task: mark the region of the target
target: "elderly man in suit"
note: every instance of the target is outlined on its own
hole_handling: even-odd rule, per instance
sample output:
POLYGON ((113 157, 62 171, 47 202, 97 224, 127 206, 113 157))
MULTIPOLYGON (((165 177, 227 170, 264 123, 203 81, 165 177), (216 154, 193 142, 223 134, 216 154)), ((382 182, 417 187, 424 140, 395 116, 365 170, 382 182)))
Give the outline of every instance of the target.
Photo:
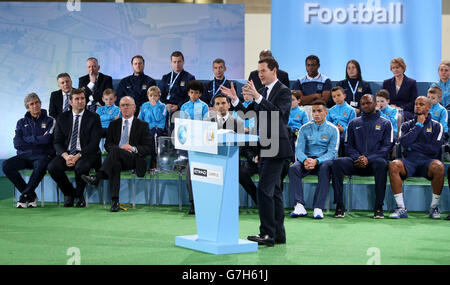
POLYGON ((102 95, 104 90, 113 88, 112 77, 99 72, 100 66, 97 59, 93 57, 89 57, 86 62, 86 69, 88 74, 79 78, 79 83, 78 88, 83 88, 85 92, 85 95, 88 101, 88 107, 90 111, 96 111, 96 107, 105 104, 102 100, 102 95))
POLYGON ((78 198, 77 207, 85 207, 86 205, 83 195, 86 184, 81 178, 81 174, 88 174, 91 168, 96 168, 101 163, 101 154, 99 148, 100 137, 102 128, 99 116, 97 114, 85 109, 86 103, 84 92, 82 89, 73 89, 69 100, 72 110, 62 113, 56 121, 56 126, 54 134, 54 146, 56 153, 56 157, 48 164, 48 170, 51 176, 55 181, 65 196, 65 200, 64 207, 73 207, 74 202, 74 198, 78 198), (65 173, 66 170, 74 170, 76 183, 75 189, 65 173))
POLYGON ((108 156, 105 159, 100 169, 95 175, 91 176, 83 175, 82 179, 86 182, 97 187, 100 179, 109 179, 110 183, 110 191, 112 202, 110 212, 118 212, 120 209, 119 199, 120 183, 120 172, 123 170, 130 170, 135 169, 137 176, 142 177, 145 175, 146 167, 146 156, 150 154, 153 142, 150 132, 148 123, 135 117, 136 105, 134 100, 131 96, 126 96, 121 99, 119 106, 123 117, 113 121, 109 125, 105 144, 105 148, 108 152, 108 156))
POLYGON ((257 129, 260 136, 259 153, 259 160, 258 158, 260 180, 258 185, 257 194, 258 205, 260 220, 260 234, 248 237, 249 240, 257 242, 261 245, 272 246, 286 243, 286 238, 284 224, 284 208, 280 178, 282 169, 287 160, 291 159, 293 155, 293 151, 289 141, 289 136, 287 128, 291 106, 291 90, 277 79, 278 62, 272 57, 268 57, 260 60, 258 64, 258 74, 261 81, 265 87, 257 91, 252 81, 249 81, 243 88, 243 94, 252 96, 256 102, 245 108, 239 100, 236 93, 233 88, 227 88, 222 86, 222 91, 231 98, 234 109, 243 111, 245 113, 249 111, 255 111, 258 115, 257 129), (277 127, 272 129, 272 125, 277 127))
POLYGON ((60 89, 52 92, 50 96, 49 115, 55 119, 57 119, 60 114, 67 111, 71 109, 70 100, 69 96, 72 91, 72 81, 70 75, 67 73, 60 73, 57 77, 57 84, 60 89))

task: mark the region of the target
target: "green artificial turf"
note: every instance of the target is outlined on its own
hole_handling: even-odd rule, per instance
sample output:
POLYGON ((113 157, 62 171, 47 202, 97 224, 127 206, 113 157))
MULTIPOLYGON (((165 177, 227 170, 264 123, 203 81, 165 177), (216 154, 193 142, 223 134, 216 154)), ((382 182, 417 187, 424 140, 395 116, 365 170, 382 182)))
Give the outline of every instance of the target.
MULTIPOLYGON (((151 209, 145 205, 137 205, 136 209, 114 213, 109 212, 109 204, 105 210, 100 204, 90 204, 90 208, 58 208, 55 203, 45 203, 45 208, 25 209, 17 209, 13 207, 12 194, 12 184, 5 178, 0 178, 0 264, 32 264, 63 265, 73 260, 71 249, 76 248, 80 253, 80 264, 85 265, 91 264, 170 265, 256 265, 285 264, 289 265, 318 264, 350 264, 363 265, 374 260, 383 264, 450 264, 450 221, 429 219, 426 213, 411 213, 408 219, 392 220, 394 219, 372 220, 372 212, 362 211, 352 212, 343 219, 332 218, 333 213, 326 214, 324 220, 315 220, 311 218, 311 209, 308 217, 291 219, 287 208, 285 224, 287 236, 287 244, 273 247, 259 247, 259 252, 229 255, 213 255, 174 246, 175 236, 196 234, 195 217, 186 214, 188 208, 179 211, 177 206, 156 206, 151 209)), ((258 234, 259 221, 257 209, 240 209, 239 238, 244 239, 249 235, 258 234)))

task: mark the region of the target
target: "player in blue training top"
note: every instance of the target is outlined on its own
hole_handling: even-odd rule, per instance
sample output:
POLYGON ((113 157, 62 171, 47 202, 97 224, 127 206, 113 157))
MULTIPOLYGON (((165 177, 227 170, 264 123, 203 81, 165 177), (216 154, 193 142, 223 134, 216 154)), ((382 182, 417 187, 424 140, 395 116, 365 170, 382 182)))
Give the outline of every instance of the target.
POLYGON ((332 124, 336 125, 339 130, 340 134, 340 143, 339 156, 344 156, 344 146, 343 142, 345 133, 347 129, 349 122, 356 117, 355 109, 346 102, 346 94, 343 88, 339 86, 334 86, 331 91, 333 101, 336 105, 329 109, 327 117, 327 121, 331 122, 332 124))
POLYGON ((398 127, 399 113, 397 108, 389 106, 390 100, 390 96, 389 91, 385 89, 380 89, 376 94, 377 109, 379 109, 382 117, 383 117, 389 120, 392 124, 394 136, 395 141, 398 136, 398 131, 399 131, 398 127))
POLYGON ((306 58, 305 62, 307 73, 306 75, 296 81, 293 85, 292 90, 296 90, 300 94, 301 98, 302 105, 311 105, 313 101, 319 100, 323 101, 329 106, 334 105, 330 101, 331 91, 332 87, 331 80, 323 74, 319 73, 320 61, 318 57, 314 55, 311 55, 306 58))
POLYGON ((430 111, 429 111, 432 116, 432 119, 439 122, 443 126, 444 134, 445 138, 444 139, 445 142, 448 138, 448 113, 446 109, 440 103, 442 100, 442 95, 441 97, 442 92, 440 88, 436 86, 429 88, 427 92, 427 96, 431 101, 431 107, 430 111))
POLYGON ((442 91, 442 100, 443 98, 442 104, 446 109, 450 109, 450 80, 449 82, 450 76, 450 60, 443 60, 440 64, 438 68, 438 71, 440 79, 439 81, 431 84, 431 87, 435 86, 439 87, 442 91))
POLYGON ((106 138, 107 132, 110 122, 120 117, 120 109, 119 107, 115 105, 116 97, 115 93, 113 89, 107 89, 103 92, 102 97, 102 101, 106 104, 103 106, 99 106, 96 110, 96 112, 100 117, 101 122, 102 126, 102 138, 106 138))

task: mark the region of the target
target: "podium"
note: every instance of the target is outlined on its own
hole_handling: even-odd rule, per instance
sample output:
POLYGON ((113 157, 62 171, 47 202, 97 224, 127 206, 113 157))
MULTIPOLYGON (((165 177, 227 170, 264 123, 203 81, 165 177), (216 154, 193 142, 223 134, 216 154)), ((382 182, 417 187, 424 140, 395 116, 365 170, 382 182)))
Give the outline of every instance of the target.
POLYGON ((177 236, 175 240, 175 245, 181 247, 214 254, 229 254, 249 252, 256 252, 259 244, 246 240, 239 239, 238 233, 239 211, 239 143, 258 141, 258 136, 231 133, 217 134, 217 154, 206 153, 198 151, 188 151, 195 208, 197 229, 197 235, 177 236))

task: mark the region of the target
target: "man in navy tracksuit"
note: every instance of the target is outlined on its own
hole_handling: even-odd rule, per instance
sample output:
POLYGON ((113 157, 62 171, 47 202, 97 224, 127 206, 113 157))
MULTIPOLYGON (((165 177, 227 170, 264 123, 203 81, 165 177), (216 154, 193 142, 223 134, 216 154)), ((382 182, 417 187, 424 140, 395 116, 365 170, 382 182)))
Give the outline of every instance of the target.
POLYGON ((389 170, 391 186, 397 205, 397 209, 389 216, 393 218, 407 218, 408 216, 403 198, 402 189, 402 180, 412 176, 421 176, 431 180, 433 191, 431 203, 429 217, 433 219, 440 219, 440 214, 438 205, 444 182, 444 165, 439 159, 441 152, 441 148, 444 141, 444 134, 442 125, 438 122, 433 120, 429 111, 431 107, 431 99, 420 95, 415 101, 415 105, 414 110, 416 115, 413 119, 402 124, 399 136, 399 142, 403 149, 404 158, 392 161, 389 165, 389 170))
POLYGON ((47 111, 41 108, 41 102, 37 94, 31 93, 25 97, 25 106, 28 111, 23 118, 18 121, 15 132, 14 142, 14 146, 17 150, 17 155, 3 162, 3 170, 5 174, 12 182, 21 194, 20 198, 17 204, 17 208, 31 208, 37 206, 37 197, 34 191, 45 175, 48 163, 54 155, 53 142, 53 132, 55 125, 55 119, 47 115, 47 111), (18 172, 24 169, 34 169, 27 184, 18 172))
POLYGON ((390 121, 382 117, 380 111, 376 110, 376 102, 371 94, 365 94, 360 101, 362 116, 354 119, 349 123, 345 138, 346 148, 346 157, 339 158, 333 161, 332 170, 332 183, 334 190, 334 203, 337 203, 335 217, 340 218, 345 217, 345 208, 343 202, 343 185, 344 175, 348 175, 375 176, 375 186, 376 196, 374 208, 374 218, 384 218, 382 208, 385 195, 388 165, 388 157, 393 145, 393 129, 390 121))

